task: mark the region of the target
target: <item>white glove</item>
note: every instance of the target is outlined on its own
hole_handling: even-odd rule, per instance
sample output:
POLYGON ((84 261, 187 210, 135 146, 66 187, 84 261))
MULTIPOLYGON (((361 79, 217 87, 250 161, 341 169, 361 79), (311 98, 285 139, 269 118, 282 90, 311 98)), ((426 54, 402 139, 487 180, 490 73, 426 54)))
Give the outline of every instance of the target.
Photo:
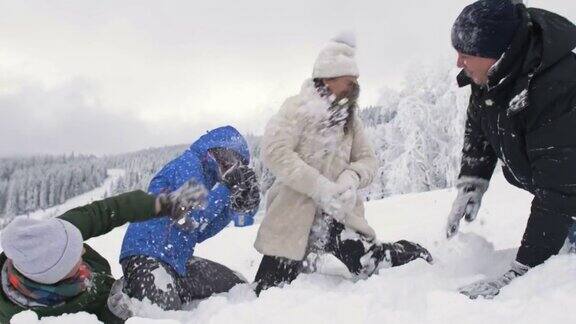
POLYGON ((347 214, 349 214, 354 208, 356 204, 357 200, 357 193, 356 189, 354 189, 350 188, 338 196, 336 199, 341 207, 339 211, 338 212, 339 214, 343 214, 342 218, 343 217, 347 214))
POLYGON ((360 180, 358 174, 354 171, 350 170, 346 170, 341 173, 336 182, 340 186, 347 189, 335 198, 341 207, 336 217, 343 218, 354 209, 357 201, 357 190, 360 180))
POLYGON ((320 209, 334 218, 339 221, 343 221, 345 215, 340 212, 343 206, 343 202, 338 198, 344 194, 348 189, 343 186, 329 180, 321 175, 316 186, 316 191, 312 194, 312 198, 320 209))
POLYGON ((488 187, 488 180, 476 177, 463 177, 458 180, 456 187, 458 188, 458 194, 454 202, 450 213, 448 219, 446 232, 447 238, 451 238, 458 231, 460 220, 464 217, 466 221, 471 222, 476 218, 481 204, 481 200, 488 187))
POLYGON ((347 169, 342 172, 339 176, 336 182, 343 187, 352 189, 357 190, 360 182, 360 178, 359 176, 355 171, 347 169))
POLYGON ((357 190, 360 180, 358 175, 355 171, 349 170, 344 170, 339 176, 336 182, 333 182, 324 177, 322 177, 318 180, 317 191, 312 198, 324 212, 328 214, 338 221, 343 222, 347 214, 353 209, 356 204, 357 196, 357 190))
POLYGON ((121 279, 116 280, 111 288, 111 290, 107 302, 108 309, 117 317, 123 320, 127 320, 129 318, 133 316, 132 303, 130 297, 123 292, 124 282, 124 278, 119 278, 121 279))
POLYGON ((501 276, 497 278, 489 280, 481 280, 463 287, 459 289, 459 292, 467 296, 471 299, 475 299, 481 296, 487 299, 492 299, 499 294, 500 290, 514 279, 525 274, 529 269, 531 268, 516 261, 512 265, 510 270, 501 276))

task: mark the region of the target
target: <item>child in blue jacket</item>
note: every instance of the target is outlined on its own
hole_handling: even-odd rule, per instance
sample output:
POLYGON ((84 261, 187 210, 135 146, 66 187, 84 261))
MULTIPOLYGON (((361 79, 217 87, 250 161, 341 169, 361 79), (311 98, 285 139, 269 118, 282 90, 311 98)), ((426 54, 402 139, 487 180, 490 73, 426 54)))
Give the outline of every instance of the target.
POLYGON ((180 156, 165 165, 151 181, 148 191, 154 195, 175 190, 190 179, 194 179, 205 186, 209 191, 207 202, 205 209, 193 211, 180 222, 175 222, 167 217, 131 224, 125 234, 120 257, 124 278, 120 280, 116 288, 116 293, 120 288, 127 296, 141 300, 145 298, 166 310, 179 310, 185 304, 195 300, 205 298, 213 294, 227 291, 237 284, 246 282, 244 278, 223 265, 194 256, 194 246, 217 234, 233 220, 236 226, 251 225, 259 204, 259 190, 254 172, 247 166, 250 159, 247 143, 240 133, 232 127, 228 126, 212 130, 198 139, 180 156))

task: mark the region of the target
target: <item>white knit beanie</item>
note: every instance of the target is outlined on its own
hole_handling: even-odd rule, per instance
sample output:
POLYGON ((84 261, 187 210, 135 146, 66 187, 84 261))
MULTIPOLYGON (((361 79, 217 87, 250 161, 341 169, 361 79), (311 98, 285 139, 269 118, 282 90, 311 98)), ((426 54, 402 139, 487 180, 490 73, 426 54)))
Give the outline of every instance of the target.
POLYGON ((359 71, 355 59, 356 40, 353 32, 342 32, 331 40, 321 51, 314 65, 312 78, 331 78, 343 76, 359 76, 359 71))
POLYGON ((22 216, 15 219, 2 231, 1 240, 2 247, 7 257, 12 260, 14 266, 21 274, 34 281, 45 284, 53 284, 63 279, 72 271, 75 265, 80 261, 83 249, 83 239, 80 230, 67 221, 57 218, 42 220, 32 219, 22 216))

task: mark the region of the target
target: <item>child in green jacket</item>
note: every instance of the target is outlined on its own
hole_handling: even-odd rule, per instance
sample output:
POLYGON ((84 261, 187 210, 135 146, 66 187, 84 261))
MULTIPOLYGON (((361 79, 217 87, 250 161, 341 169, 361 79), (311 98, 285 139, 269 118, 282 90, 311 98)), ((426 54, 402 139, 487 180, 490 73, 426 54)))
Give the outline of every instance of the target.
POLYGON ((204 187, 191 180, 177 190, 169 194, 161 194, 156 197, 141 191, 135 191, 102 200, 71 210, 56 218, 41 220, 31 219, 27 217, 17 217, 1 232, 1 244, 4 251, 0 256, 0 323, 8 323, 13 316, 21 311, 32 310, 40 317, 60 315, 66 313, 86 312, 94 314, 105 323, 122 323, 123 321, 112 314, 107 306, 107 299, 114 281, 108 261, 82 241, 108 233, 116 227, 132 222, 147 220, 158 215, 168 215, 176 221, 180 220, 193 209, 200 208, 205 204, 207 193, 204 187))

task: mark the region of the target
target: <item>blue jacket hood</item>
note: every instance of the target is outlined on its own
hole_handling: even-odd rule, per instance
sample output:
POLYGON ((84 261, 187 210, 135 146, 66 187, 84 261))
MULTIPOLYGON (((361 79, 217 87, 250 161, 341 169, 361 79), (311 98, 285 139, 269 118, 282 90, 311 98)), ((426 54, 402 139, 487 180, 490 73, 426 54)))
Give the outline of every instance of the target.
POLYGON ((200 157, 204 157, 209 149, 219 147, 229 149, 234 151, 241 155, 247 165, 250 161, 250 156, 247 143, 244 137, 232 126, 223 126, 209 131, 201 137, 190 146, 190 150, 195 153, 200 157))

